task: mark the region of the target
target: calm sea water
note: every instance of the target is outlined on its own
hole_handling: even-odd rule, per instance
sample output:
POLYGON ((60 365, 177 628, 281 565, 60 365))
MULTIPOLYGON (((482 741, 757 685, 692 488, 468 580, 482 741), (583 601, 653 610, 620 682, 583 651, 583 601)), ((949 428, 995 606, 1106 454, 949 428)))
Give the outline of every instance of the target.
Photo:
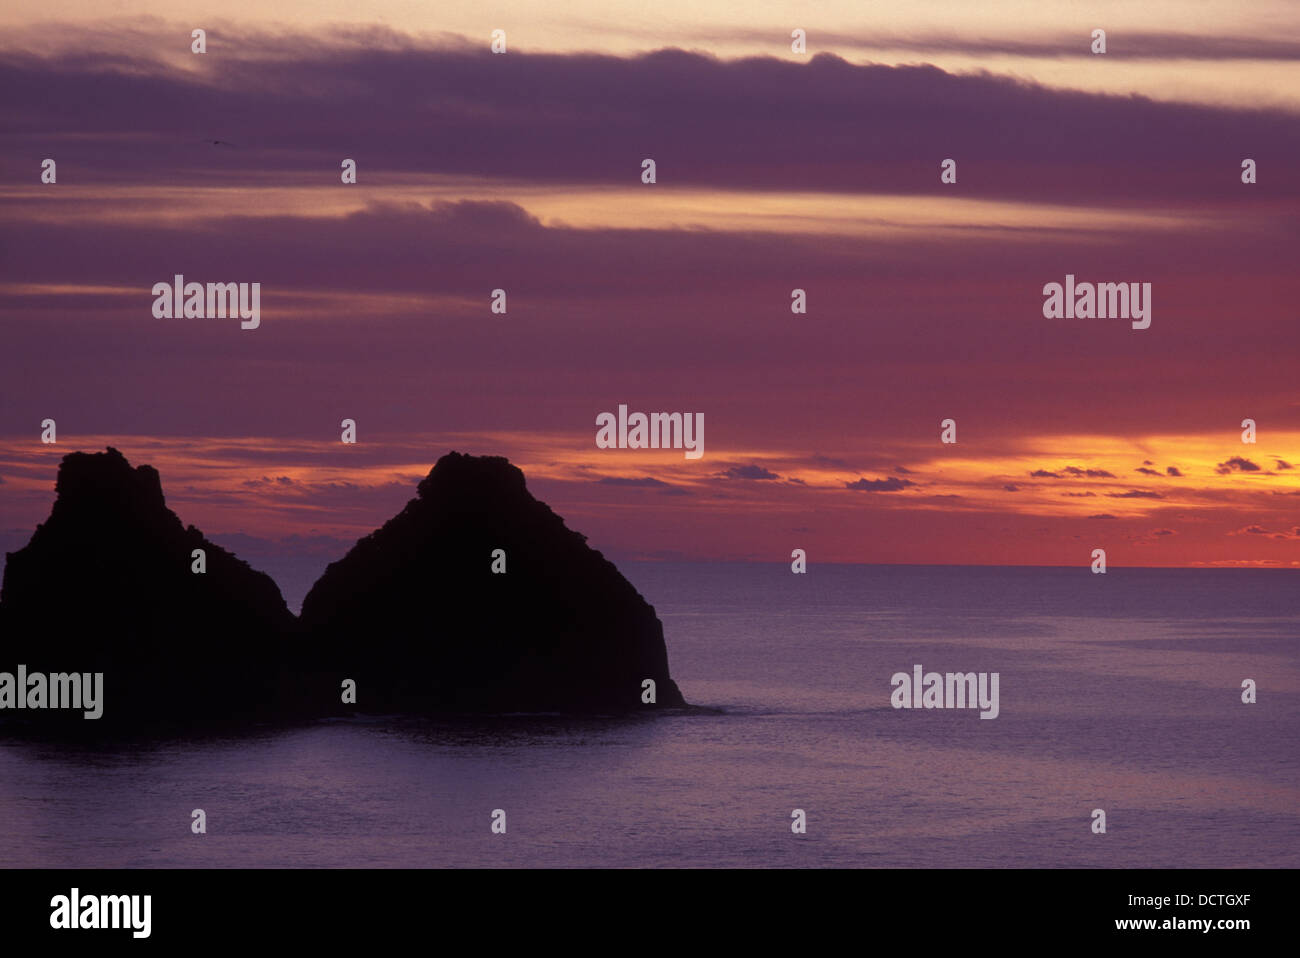
POLYGON ((657 609, 664 623, 672 670, 688 700, 722 711, 621 721, 520 717, 455 723, 403 720, 336 721, 227 739, 177 740, 113 750, 0 742, 0 864, 8 866, 1087 866, 1300 866, 1300 573, 1283 571, 1076 569, 824 566, 795 577, 787 565, 627 563, 623 570, 657 609), (929 670, 1000 672, 1000 717, 981 721, 976 710, 893 710, 889 677, 918 663, 929 670), (492 835, 489 816, 498 807, 507 813, 507 834, 492 835), (1239 701, 1244 677, 1259 683, 1258 704, 1239 701), (208 834, 189 832, 193 808, 207 811, 208 834), (807 811, 807 835, 790 833, 794 808, 807 811), (1106 810, 1107 834, 1090 832, 1092 809, 1106 810))

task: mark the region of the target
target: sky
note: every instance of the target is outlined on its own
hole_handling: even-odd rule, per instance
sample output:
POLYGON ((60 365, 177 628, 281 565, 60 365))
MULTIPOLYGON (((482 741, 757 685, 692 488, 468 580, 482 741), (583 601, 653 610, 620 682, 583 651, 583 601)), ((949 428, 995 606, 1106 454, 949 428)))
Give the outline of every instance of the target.
POLYGON ((400 509, 437 458, 450 450, 506 456, 525 471, 530 489, 611 558, 784 561, 799 547, 816 561, 1087 566, 1098 547, 1113 565, 1300 567, 1299 207, 1300 7, 1292 3, 755 3, 338 3, 224 4, 218 20, 200 3, 16 3, 0 15, 0 552, 20 548, 48 512, 61 456, 110 446, 159 469, 170 508, 242 555, 338 556, 400 509), (260 326, 242 330, 237 319, 155 318, 151 287, 180 273, 189 281, 261 283, 260 326), (705 455, 596 447, 596 416, 618 409, 703 414, 705 455), (1044 286, 1077 282, 1150 284, 1150 322, 1044 316, 1044 286), (193 28, 207 30, 207 53, 190 52, 193 28), (357 443, 340 442, 342 419, 356 420, 357 443), (42 420, 56 420, 57 443, 41 443, 42 420), (343 159, 357 161, 357 183, 341 182, 343 159), (507 291, 506 313, 491 312, 492 289, 507 291), (791 312, 792 289, 806 291, 807 313, 791 312), (1092 30, 1106 30, 1106 53, 1091 53, 1092 30), (56 183, 41 183, 43 159, 56 160, 56 183), (806 30, 807 52, 791 51, 793 29, 806 30), (656 183, 642 183, 643 159, 655 159, 656 183), (956 443, 940 442, 945 419, 956 421, 956 443), (1242 183, 1242 160, 1254 160, 1257 182, 1242 183), (956 161, 956 183, 940 182, 947 158, 956 161))

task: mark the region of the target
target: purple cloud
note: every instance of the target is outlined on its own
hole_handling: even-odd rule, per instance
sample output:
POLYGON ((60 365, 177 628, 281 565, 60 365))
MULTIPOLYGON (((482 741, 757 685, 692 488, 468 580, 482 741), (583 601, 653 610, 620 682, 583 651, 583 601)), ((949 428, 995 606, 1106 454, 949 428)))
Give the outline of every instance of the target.
POLYGON ((1261 467, 1257 464, 1247 459, 1237 456, 1233 456, 1225 462, 1217 464, 1216 468, 1216 472, 1220 474, 1229 474, 1234 471, 1243 472, 1253 472, 1260 471, 1261 467))
POLYGON ((743 480, 775 480, 781 477, 777 474, 757 465, 736 465, 719 474, 723 478, 743 480))
POLYGON ((865 478, 860 478, 853 482, 845 482, 845 488, 855 490, 873 492, 892 492, 916 485, 912 481, 895 477, 890 478, 869 480, 865 478))

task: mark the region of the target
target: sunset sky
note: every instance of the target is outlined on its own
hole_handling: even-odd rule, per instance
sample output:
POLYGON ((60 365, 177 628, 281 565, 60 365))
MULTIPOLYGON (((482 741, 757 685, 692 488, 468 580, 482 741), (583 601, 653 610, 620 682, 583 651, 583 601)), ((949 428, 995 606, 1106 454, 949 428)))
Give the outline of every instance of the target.
POLYGON ((110 445, 159 469, 170 508, 240 553, 337 556, 400 509, 435 460, 450 450, 507 456, 524 470, 531 490, 611 557, 787 561, 794 547, 816 561, 1085 565, 1098 547, 1114 566, 1300 565, 1300 6, 1292 2, 1006 3, 414 3, 256 3, 143 2, 15 3, 0 14, 0 552, 20 548, 49 511, 59 459, 110 445), (179 273, 196 282, 261 282, 261 328, 241 331, 237 319, 154 319, 152 285, 179 273), (597 449, 595 418, 616 408, 704 413, 704 453, 597 449), (1152 321, 1044 318, 1043 287, 1070 274, 1080 281, 1151 283, 1152 321), (791 314, 791 289, 807 290, 808 314, 791 314), (357 421, 358 444, 340 443, 341 419, 357 421), (492 289, 507 290, 508 313, 489 312, 492 289), (340 183, 342 159, 357 160, 358 183, 340 183), (44 418, 57 420, 58 444, 39 442, 44 418), (190 53, 193 28, 207 29, 207 53, 190 53), (790 52, 793 29, 807 30, 808 54, 790 52), (957 184, 939 182, 944 158, 957 160, 957 184), (489 52, 492 30, 506 30, 508 53, 489 52), (56 159, 57 184, 40 183, 44 158, 56 159), (1241 183, 1242 159, 1256 160, 1258 183, 1241 183), (957 444, 939 442, 945 418, 957 421, 957 444), (1107 53, 1089 52, 1095 28, 1107 31, 1107 53), (657 161, 657 183, 640 182, 645 157, 657 161), (1258 423, 1257 443, 1241 442, 1245 418, 1258 423))

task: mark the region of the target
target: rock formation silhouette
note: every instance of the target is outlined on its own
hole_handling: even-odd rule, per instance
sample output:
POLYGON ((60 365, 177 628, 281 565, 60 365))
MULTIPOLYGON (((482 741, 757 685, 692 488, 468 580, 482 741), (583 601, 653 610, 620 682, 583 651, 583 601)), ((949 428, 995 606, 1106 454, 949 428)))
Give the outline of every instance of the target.
POLYGON ((686 704, 669 674, 661 624, 651 607, 611 563, 526 490, 523 473, 503 458, 449 454, 437 462, 404 510, 331 565, 306 596, 300 622, 289 611, 274 581, 184 524, 166 505, 158 472, 150 466, 132 467, 118 449, 99 453, 71 453, 61 461, 52 511, 24 548, 8 554, 0 594, 0 672, 104 672, 104 718, 87 722, 80 711, 1 710, 0 719, 98 732, 106 726, 190 727, 210 720, 238 724, 351 712, 390 713, 639 711, 686 704), (343 679, 356 682, 356 705, 340 700, 343 679), (206 572, 192 571, 195 549, 205 552, 206 572), (655 703, 643 702, 643 682, 655 682, 655 703))
POLYGON ((502 457, 474 457, 453 452, 440 458, 404 509, 380 529, 359 541, 344 558, 330 565, 305 598, 300 621, 309 640, 340 674, 357 682, 357 708, 371 712, 644 710, 643 681, 653 680, 657 708, 686 704, 669 674, 662 627, 653 609, 613 565, 527 490, 523 473, 502 457), (504 555, 505 573, 492 572, 494 550, 504 555))
POLYGON ((158 472, 150 466, 132 467, 119 451, 111 447, 102 453, 72 453, 61 460, 52 512, 23 549, 8 554, 0 594, 0 671, 12 672, 19 663, 32 672, 104 672, 104 716, 87 722, 80 713, 6 711, 0 715, 53 725, 67 719, 86 726, 129 722, 186 725, 201 719, 241 720, 285 711, 283 682, 288 638, 297 626, 274 581, 210 541, 166 507, 158 472), (206 552, 206 573, 191 571, 195 548, 206 552))

